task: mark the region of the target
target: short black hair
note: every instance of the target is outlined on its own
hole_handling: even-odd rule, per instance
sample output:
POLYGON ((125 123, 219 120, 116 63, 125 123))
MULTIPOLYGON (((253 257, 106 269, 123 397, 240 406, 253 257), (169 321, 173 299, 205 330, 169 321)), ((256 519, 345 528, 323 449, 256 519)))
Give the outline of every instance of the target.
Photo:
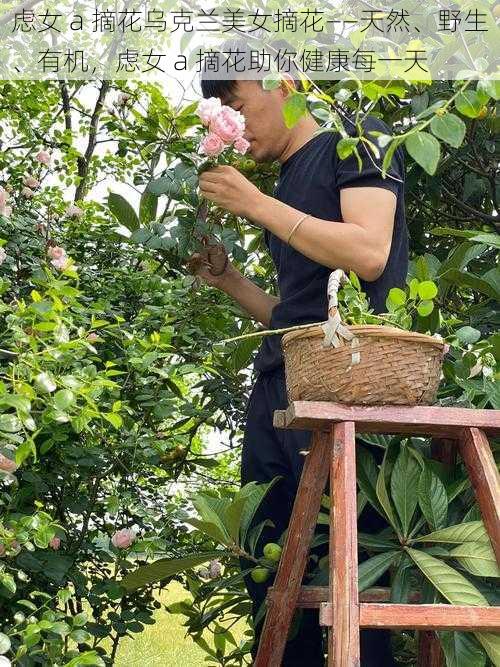
MULTIPOLYGON (((240 39, 232 39, 225 42, 219 51, 221 56, 231 62, 233 58, 243 59, 244 67, 244 72, 235 72, 236 78, 232 79, 214 78, 210 78, 210 72, 202 72, 200 79, 201 92, 204 98, 217 97, 222 98, 227 95, 234 93, 236 86, 238 80, 242 80, 249 79, 258 81, 258 78, 249 77, 245 77, 245 71, 250 70, 250 60, 251 46, 246 40, 240 39)), ((296 89, 301 92, 303 88, 299 72, 293 62, 291 62, 289 75, 293 77, 296 89)), ((271 45, 272 49, 291 48, 289 43, 282 39, 274 41, 271 45)), ((261 47, 259 51, 272 54, 269 50, 261 47)), ((261 74, 262 78, 269 72, 261 74)))

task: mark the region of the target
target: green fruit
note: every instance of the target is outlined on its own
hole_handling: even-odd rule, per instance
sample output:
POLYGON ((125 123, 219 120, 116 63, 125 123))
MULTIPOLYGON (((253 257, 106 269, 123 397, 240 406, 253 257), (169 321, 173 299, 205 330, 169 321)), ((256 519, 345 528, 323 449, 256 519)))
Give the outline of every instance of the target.
POLYGON ((251 577, 255 583, 263 583, 268 579, 270 572, 267 568, 263 567, 254 567, 251 572, 251 577))
POLYGON ((250 158, 248 158, 244 160, 242 164, 242 168, 246 171, 255 171, 256 167, 256 164, 254 160, 250 158))
POLYGON ((282 550, 281 546, 275 543, 268 543, 264 546, 263 553, 264 557, 274 562, 278 562, 281 556, 282 550))

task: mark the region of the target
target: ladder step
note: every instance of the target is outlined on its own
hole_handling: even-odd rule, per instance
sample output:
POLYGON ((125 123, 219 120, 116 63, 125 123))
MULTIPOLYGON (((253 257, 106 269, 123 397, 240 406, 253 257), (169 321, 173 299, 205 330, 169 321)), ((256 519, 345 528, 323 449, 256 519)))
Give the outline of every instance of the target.
MULTIPOLYGON (((319 608, 321 603, 328 602, 329 588, 321 586, 302 586, 300 590, 298 601, 296 606, 304 608, 319 608)), ((373 587, 359 593, 359 602, 386 602, 390 601, 390 588, 382 587, 373 587)), ((418 603, 421 598, 421 594, 418 590, 410 593, 409 600, 413 603, 418 603)), ((278 599, 279 595, 272 586, 268 588, 267 599, 278 599)))
MULTIPOLYGON (((500 631, 500 607, 463 606, 444 604, 404 604, 360 603, 360 627, 370 628, 444 630, 459 630, 500 631)), ((333 612, 331 603, 320 603, 320 625, 333 626, 333 612)))
POLYGON ((434 436, 454 439, 459 437, 465 427, 473 427, 481 429, 490 436, 500 435, 500 410, 475 409, 434 406, 354 406, 324 401, 292 401, 285 410, 274 410, 273 425, 278 428, 284 428, 331 431, 332 423, 345 422, 355 422, 357 436, 365 431, 369 433, 398 434, 434 436))

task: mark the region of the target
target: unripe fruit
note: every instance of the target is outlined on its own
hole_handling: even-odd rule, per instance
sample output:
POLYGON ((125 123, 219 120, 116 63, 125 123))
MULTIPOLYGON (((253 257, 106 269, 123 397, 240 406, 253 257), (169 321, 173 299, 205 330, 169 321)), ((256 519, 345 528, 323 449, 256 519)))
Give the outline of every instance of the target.
POLYGON ((242 164, 242 168, 246 171, 251 171, 251 172, 255 171, 256 167, 256 164, 254 160, 250 158, 248 158, 244 160, 242 164))
POLYGON ((255 583, 263 583, 268 579, 270 572, 267 568, 263 567, 254 567, 251 572, 251 577, 255 583))
POLYGON ((278 562, 281 556, 282 550, 281 546, 275 543, 267 543, 263 549, 263 553, 264 557, 274 562, 278 562))

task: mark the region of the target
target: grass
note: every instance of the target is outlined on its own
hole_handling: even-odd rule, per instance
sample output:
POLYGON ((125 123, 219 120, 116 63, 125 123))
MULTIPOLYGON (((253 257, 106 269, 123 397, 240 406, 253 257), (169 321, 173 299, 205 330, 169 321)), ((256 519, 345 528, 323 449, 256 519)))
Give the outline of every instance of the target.
MULTIPOLYGON (((186 618, 182 615, 170 614, 163 607, 155 612, 154 617, 157 622, 153 625, 146 625, 143 632, 136 635, 132 638, 124 637, 120 642, 115 661, 115 667, 198 667, 204 664, 205 652, 191 640, 182 624, 186 618)), ((179 601, 190 596, 178 582, 170 582, 168 589, 163 591, 159 597, 160 602, 164 605, 179 601)), ((235 640, 239 642, 243 637, 246 626, 241 620, 232 630, 235 640)), ((212 634, 206 631, 203 636, 209 644, 213 647, 212 634)))

